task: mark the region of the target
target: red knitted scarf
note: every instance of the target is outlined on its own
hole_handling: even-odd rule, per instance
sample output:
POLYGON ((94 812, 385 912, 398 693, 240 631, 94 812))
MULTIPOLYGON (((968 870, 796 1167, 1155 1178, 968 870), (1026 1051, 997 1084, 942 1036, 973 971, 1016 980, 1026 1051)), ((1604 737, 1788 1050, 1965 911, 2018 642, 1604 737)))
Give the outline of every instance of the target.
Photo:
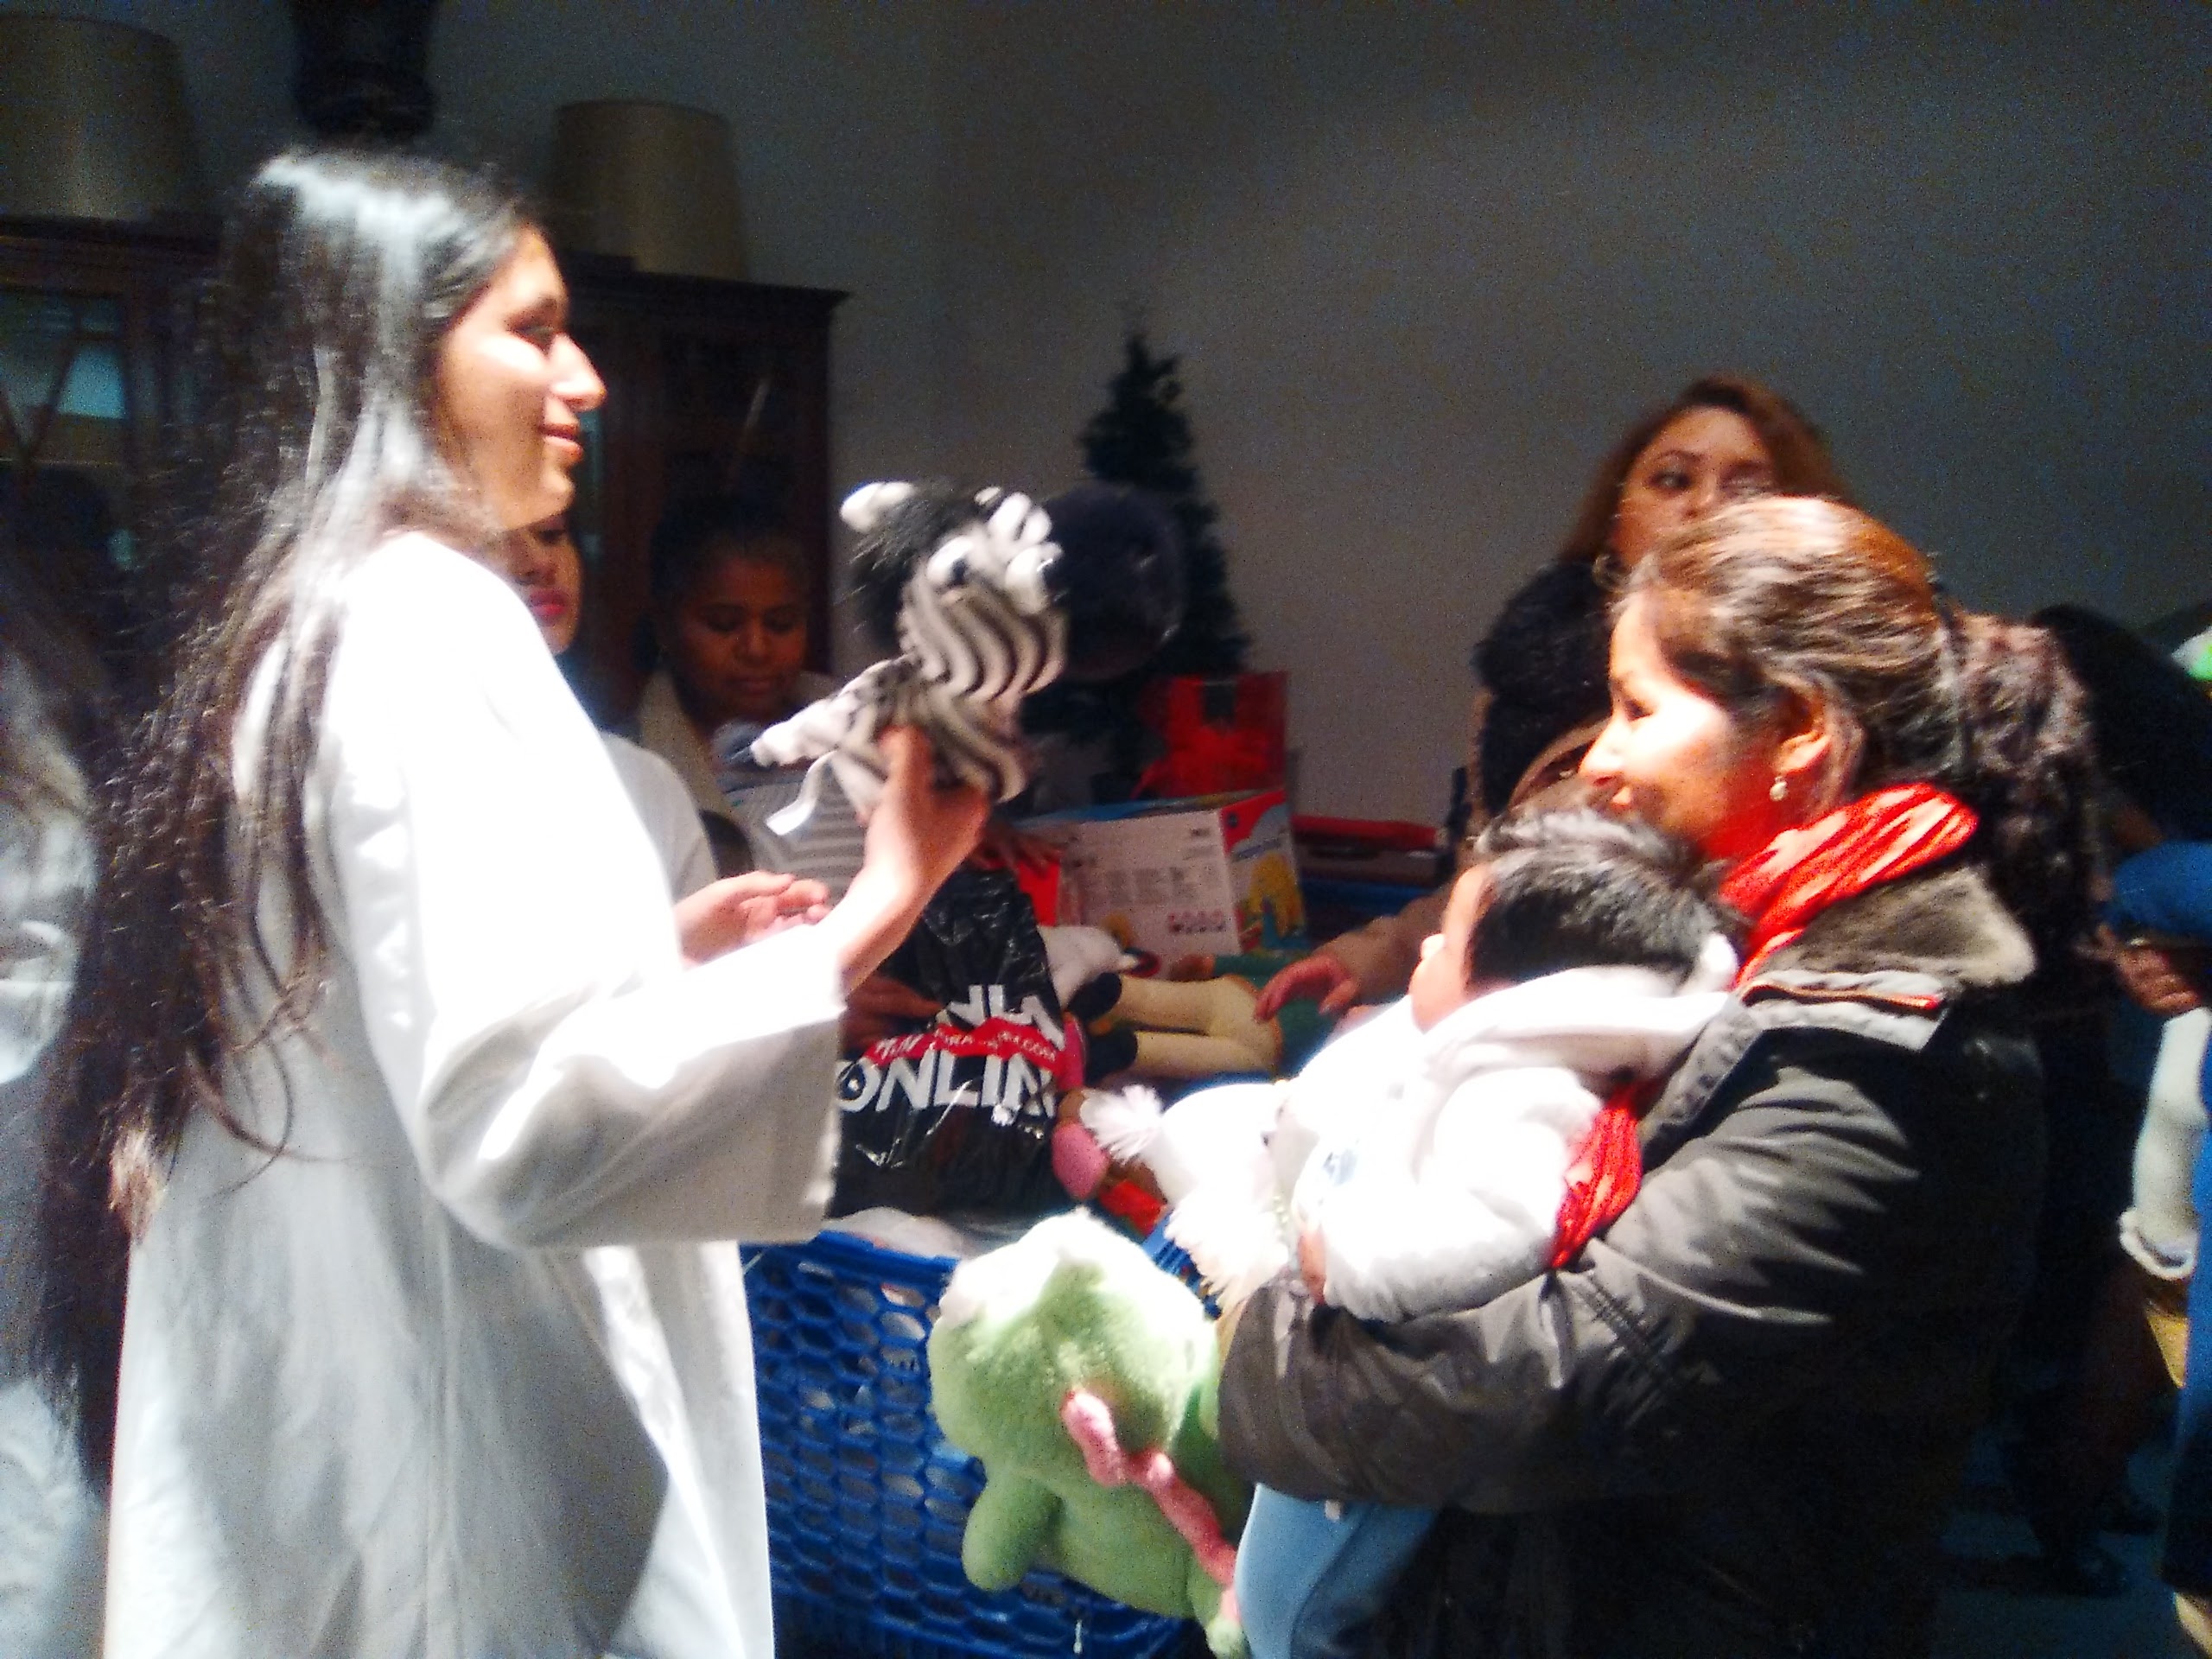
MULTIPOLYGON (((1923 782, 1878 790, 1808 824, 1783 832, 1730 873, 1719 896, 1753 923, 1736 983, 1743 986, 1775 952, 1798 938, 1811 918, 1827 906, 1946 857, 1965 845, 1978 827, 1975 814, 1956 798, 1923 782)), ((1637 1123, 1658 1091, 1656 1080, 1625 1086, 1609 1098, 1571 1161, 1550 1266, 1563 1267, 1626 1208, 1640 1185, 1641 1160, 1637 1123)))
POLYGON ((1807 824, 1783 832, 1732 870, 1719 889, 1719 898, 1752 922, 1737 982, 1745 984, 1774 953, 1796 939, 1814 916, 1832 905, 1930 864, 1965 846, 1978 827, 1977 816, 1955 798, 1923 782, 1878 790, 1807 824))

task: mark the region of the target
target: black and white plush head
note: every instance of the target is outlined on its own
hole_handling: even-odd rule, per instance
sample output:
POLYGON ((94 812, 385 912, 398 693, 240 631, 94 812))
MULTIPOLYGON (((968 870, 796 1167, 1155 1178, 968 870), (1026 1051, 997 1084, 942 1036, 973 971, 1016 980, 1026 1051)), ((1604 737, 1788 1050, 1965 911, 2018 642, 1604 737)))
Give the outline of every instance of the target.
MULTIPOLYGON (((887 724, 915 724, 932 739, 942 778, 985 787, 998 800, 1017 794, 1027 779, 1017 722, 1020 700, 1065 675, 1095 680, 1129 671, 1158 649, 1179 620, 1183 596, 1179 555, 1171 521, 1143 497, 1096 485, 1070 491, 1041 507, 1024 495, 995 488, 969 491, 947 484, 887 482, 863 486, 846 500, 841 516, 860 536, 854 552, 855 597, 864 624, 883 648, 898 652, 825 699, 759 736, 752 752, 761 765, 829 762, 854 804, 865 811, 879 796, 886 768, 874 737, 887 724)), ((785 834, 810 812, 817 785, 811 777, 806 792, 771 826, 785 834)))

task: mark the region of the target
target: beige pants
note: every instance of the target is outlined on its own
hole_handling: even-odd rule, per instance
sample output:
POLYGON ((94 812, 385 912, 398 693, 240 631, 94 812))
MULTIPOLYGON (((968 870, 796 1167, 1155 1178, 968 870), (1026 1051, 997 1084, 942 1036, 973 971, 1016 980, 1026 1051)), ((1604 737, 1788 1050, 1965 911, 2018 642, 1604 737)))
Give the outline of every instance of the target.
MULTIPOLYGON (((2151 1281, 2145 1296, 2145 1319, 2177 1389, 2183 1382, 2188 1328, 2186 1308, 2187 1281, 2151 1281)), ((2178 1624, 2200 1653, 2212 1656, 2212 1598, 2177 1592, 2175 1600, 2178 1624)))

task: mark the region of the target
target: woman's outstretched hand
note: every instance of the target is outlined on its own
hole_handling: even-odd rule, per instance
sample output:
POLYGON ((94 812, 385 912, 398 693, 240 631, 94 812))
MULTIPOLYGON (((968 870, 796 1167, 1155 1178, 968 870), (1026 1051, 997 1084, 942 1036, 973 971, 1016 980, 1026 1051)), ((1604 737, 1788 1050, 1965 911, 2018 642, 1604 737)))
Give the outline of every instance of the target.
POLYGON ((1349 969, 1337 959, 1324 953, 1316 953, 1288 964, 1271 978, 1261 992, 1254 1008, 1254 1017, 1263 1020, 1274 1018, 1287 1003, 1300 999, 1317 1001, 1320 1014, 1332 1018, 1342 1014, 1357 1002, 1360 987, 1349 969))
POLYGON ((695 966, 789 926, 820 920, 827 914, 828 889, 820 882, 771 872, 752 872, 715 881, 676 902, 675 918, 686 964, 695 966))
POLYGON ((983 793, 971 787, 941 788, 933 782, 933 755, 927 738, 912 728, 891 728, 880 734, 877 741, 891 766, 884 791, 867 823, 863 868, 823 925, 834 931, 847 989, 867 979, 904 938, 939 884, 965 860, 976 843, 990 806, 983 793))

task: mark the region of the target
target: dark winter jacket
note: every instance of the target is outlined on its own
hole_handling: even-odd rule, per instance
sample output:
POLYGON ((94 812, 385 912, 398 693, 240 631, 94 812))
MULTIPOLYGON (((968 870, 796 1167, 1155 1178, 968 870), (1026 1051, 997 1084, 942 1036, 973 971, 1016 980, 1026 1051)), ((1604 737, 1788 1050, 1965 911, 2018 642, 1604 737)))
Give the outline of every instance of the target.
POLYGON ((1469 1313, 1365 1327, 1280 1279, 1247 1305, 1227 1361, 1220 1397, 1224 1446, 1240 1472, 1297 1496, 1456 1506, 1402 1586, 1390 1639, 1398 1652, 1583 1656, 1898 1655, 1923 1651, 1935 1547, 1990 1372, 2026 1286, 2044 1152, 2035 1058, 2008 994, 2033 965, 2028 942, 1974 869, 1952 868, 1907 877, 1824 911, 1707 1028, 1644 1121, 1645 1183, 1633 1205, 1577 1262, 1469 1313))
POLYGON ((1608 601, 1589 563, 1570 562, 1548 564, 1510 598, 1473 658, 1476 675, 1489 695, 1476 745, 1476 786, 1487 817, 1503 812, 1530 765, 1561 734, 1603 718, 1609 706, 1608 665, 1611 625, 1608 601))

